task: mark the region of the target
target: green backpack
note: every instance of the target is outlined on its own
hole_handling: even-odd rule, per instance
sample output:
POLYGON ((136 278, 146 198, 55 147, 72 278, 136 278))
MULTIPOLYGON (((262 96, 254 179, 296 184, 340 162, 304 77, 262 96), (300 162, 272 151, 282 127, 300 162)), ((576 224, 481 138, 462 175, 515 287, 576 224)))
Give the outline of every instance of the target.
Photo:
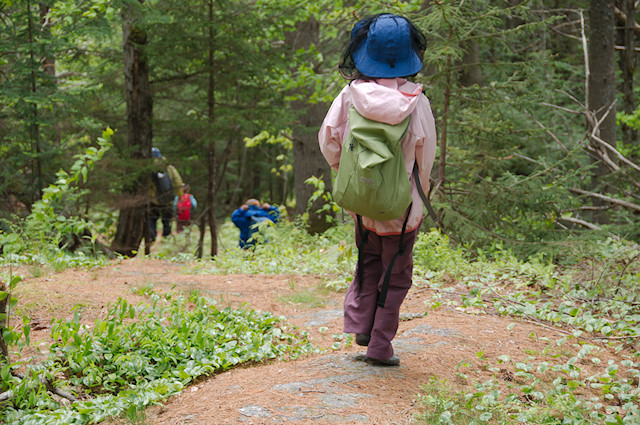
POLYGON ((343 145, 340 159, 340 163, 333 189, 333 198, 338 205, 359 215, 378 220, 389 220, 398 218, 404 215, 412 201, 411 186, 407 173, 401 147, 401 143, 409 124, 410 116, 397 125, 391 125, 367 119, 361 115, 351 106, 349 112, 350 135, 343 145))

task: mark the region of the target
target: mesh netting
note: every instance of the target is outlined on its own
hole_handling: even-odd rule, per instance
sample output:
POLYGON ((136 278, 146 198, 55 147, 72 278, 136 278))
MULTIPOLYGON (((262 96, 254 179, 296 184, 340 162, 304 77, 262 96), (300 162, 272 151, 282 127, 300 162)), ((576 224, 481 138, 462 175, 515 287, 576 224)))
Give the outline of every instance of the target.
MULTIPOLYGON (((371 24, 381 16, 397 16, 389 13, 382 13, 375 15, 369 16, 357 22, 352 29, 350 42, 347 45, 340 59, 338 66, 341 75, 345 78, 351 80, 361 78, 366 78, 368 77, 360 73, 356 66, 353 55, 362 43, 366 40, 371 24)), ((422 62, 423 55, 426 48, 426 39, 423 33, 409 20, 402 17, 398 17, 406 20, 409 26, 412 45, 413 49, 422 62)))

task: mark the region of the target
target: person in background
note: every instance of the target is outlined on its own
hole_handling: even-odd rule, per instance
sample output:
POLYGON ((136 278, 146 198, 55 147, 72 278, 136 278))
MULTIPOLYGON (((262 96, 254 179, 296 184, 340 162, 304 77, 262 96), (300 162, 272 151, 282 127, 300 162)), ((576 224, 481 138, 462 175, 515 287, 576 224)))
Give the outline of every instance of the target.
POLYGON ((197 202, 194 196, 190 192, 190 184, 183 184, 183 190, 184 192, 182 197, 175 196, 173 205, 176 216, 176 232, 179 233, 183 232, 184 227, 190 225, 193 217, 193 213, 197 207, 197 202))
POLYGON ((155 241, 157 234, 157 220, 161 219, 163 228, 162 233, 163 237, 165 238, 171 235, 171 230, 173 214, 173 201, 176 196, 181 198, 183 194, 183 181, 177 169, 172 165, 168 164, 167 159, 163 156, 157 147, 152 147, 152 156, 155 168, 152 174, 150 189, 150 203, 148 221, 148 240, 150 244, 155 241))
POLYGON ((428 194, 428 183, 436 152, 436 128, 429 101, 422 91, 422 85, 407 80, 422 69, 422 58, 427 42, 422 32, 407 19, 393 14, 384 13, 363 19, 354 25, 349 42, 342 56, 339 66, 342 76, 350 81, 333 102, 319 131, 319 146, 327 162, 334 170, 338 170, 341 154, 349 123, 349 111, 351 107, 366 118, 394 126, 410 116, 410 122, 401 145, 406 170, 412 186, 412 203, 406 218, 381 221, 362 216, 363 235, 356 228, 355 237, 361 258, 344 301, 344 333, 356 333, 356 344, 368 347, 366 356, 357 358, 377 366, 396 366, 401 363, 391 343, 398 329, 400 307, 412 284, 413 248, 422 219, 423 206, 415 181, 410 174, 416 162, 423 189, 428 194), (384 307, 379 307, 378 301, 387 270, 390 274, 384 307))
POLYGON ((244 204, 233 212, 231 218, 236 227, 240 229, 239 246, 244 249, 248 249, 256 245, 253 236, 258 230, 256 225, 263 221, 268 220, 274 223, 278 222, 280 215, 278 208, 267 203, 262 204, 256 199, 248 199, 244 204))

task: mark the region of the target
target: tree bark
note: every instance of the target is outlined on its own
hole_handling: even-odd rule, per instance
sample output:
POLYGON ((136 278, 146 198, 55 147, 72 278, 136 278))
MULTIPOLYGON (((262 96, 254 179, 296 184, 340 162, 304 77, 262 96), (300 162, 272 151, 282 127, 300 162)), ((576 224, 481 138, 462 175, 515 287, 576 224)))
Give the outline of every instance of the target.
MULTIPOLYGON (((56 90, 57 86, 56 73, 56 60, 54 54, 50 54, 41 59, 44 72, 49 76, 50 80, 49 83, 53 90, 56 90)), ((47 37, 51 38, 51 29, 52 23, 49 16, 50 9, 50 5, 44 2, 40 2, 39 7, 42 31, 47 37)), ((53 117, 55 121, 52 124, 52 133, 58 146, 62 143, 62 137, 60 123, 57 117, 53 117)), ((52 109, 57 110, 59 106, 57 106, 52 109)))
POLYGON ((462 71, 461 70, 459 81, 462 86, 469 87, 476 85, 480 85, 482 82, 482 72, 479 65, 479 43, 475 40, 468 43, 461 61, 462 71))
MULTIPOLYGON (((618 44, 622 45, 624 49, 620 50, 618 63, 622 76, 622 86, 621 91, 623 95, 622 100, 622 110, 629 115, 633 114, 635 110, 634 85, 634 77, 636 66, 636 56, 634 39, 635 27, 635 0, 618 0, 618 8, 622 13, 625 18, 618 26, 617 32, 618 44)), ((632 128, 622 122, 621 127, 624 144, 631 144, 637 142, 637 132, 632 128)))
MULTIPOLYGON (((599 138, 614 147, 616 140, 616 126, 615 107, 612 106, 615 101, 615 91, 616 87, 615 74, 615 59, 614 50, 615 46, 614 27, 614 0, 591 0, 589 13, 590 23, 588 54, 589 58, 588 62, 589 68, 587 98, 587 108, 596 120, 589 120, 589 125, 594 126, 593 121, 600 123, 590 130, 595 130, 595 135, 599 138)), ((604 162, 595 156, 592 160, 596 165, 590 189, 595 190, 601 185, 601 181, 608 173, 608 169, 604 162)), ((606 222, 606 213, 602 211, 595 211, 593 219, 600 224, 606 222)), ((596 142, 592 141, 592 148, 597 149, 602 149, 596 142)), ((593 203, 598 204, 602 201, 596 198, 593 203)))
MULTIPOLYGON (((208 182, 207 202, 211 241, 211 258, 217 256, 217 227, 214 208, 216 195, 216 170, 217 164, 215 140, 215 135, 209 134, 209 140, 208 173, 209 177, 208 182)), ((209 24, 208 39, 209 43, 208 60, 208 113, 209 129, 213 129, 215 121, 215 89, 214 58, 215 50, 214 17, 213 0, 209 0, 208 4, 209 20, 209 24)))
MULTIPOLYGON (((328 108, 325 104, 310 104, 301 99, 292 102, 291 107, 298 115, 298 119, 293 129, 294 183, 296 203, 295 213, 299 215, 307 211, 309 200, 315 191, 314 187, 304 182, 310 177, 315 176, 324 180, 326 191, 331 191, 332 186, 331 177, 331 171, 319 148, 317 134, 328 108)), ((296 31, 287 34, 286 41, 290 49, 294 52, 302 48, 308 48, 319 41, 319 22, 312 15, 308 20, 296 22, 296 31)), ((308 231, 313 234, 321 233, 328 229, 331 224, 327 219, 328 212, 316 213, 322 206, 324 201, 320 198, 309 207, 308 231)))
MULTIPOLYGON (((51 23, 47 16, 50 10, 50 6, 46 3, 40 1, 39 8, 42 28, 43 32, 46 32, 49 36, 51 33, 51 23)), ((42 58, 42 64, 45 72, 54 79, 56 74, 55 71, 55 64, 56 66, 55 57, 52 55, 42 58)))
MULTIPOLYGON (((127 120, 127 142, 133 165, 127 172, 138 174, 124 195, 124 199, 121 204, 116 234, 111 249, 116 252, 130 257, 135 256, 142 239, 147 233, 147 219, 149 176, 138 171, 145 168, 140 164, 150 157, 152 142, 152 98, 149 80, 149 71, 147 59, 144 50, 147 43, 147 32, 142 23, 141 11, 135 3, 125 5, 123 12, 124 70, 126 94, 127 120)), ((141 4, 145 0, 138 0, 141 4)))
MULTIPOLYGON (((442 114, 440 132, 440 138, 439 145, 440 149, 438 163, 438 179, 439 177, 438 185, 444 188, 446 180, 446 167, 447 145, 447 140, 448 118, 451 95, 451 83, 452 85, 451 70, 452 59, 450 55, 447 58, 446 83, 444 91, 443 107, 442 114)), ((450 36, 452 31, 450 28, 450 36)))
MULTIPOLYGON (((479 65, 480 55, 480 48, 477 39, 472 40, 464 43, 464 53, 458 64, 461 66, 461 71, 459 77, 460 84, 465 87, 470 87, 476 85, 480 85, 482 82, 482 72, 479 65)), ((473 8, 477 11, 477 2, 472 2, 473 8)), ((507 21, 507 26, 510 27, 510 18, 507 21)), ((522 0, 514 0, 519 2, 522 0)))
MULTIPOLYGON (((30 138, 32 147, 32 151, 34 155, 33 174, 35 178, 35 185, 37 189, 37 199, 41 198, 44 185, 44 177, 42 161, 42 144, 40 130, 40 122, 38 105, 37 101, 32 103, 33 114, 30 120, 30 138)), ((29 53, 32 65, 30 76, 30 91, 35 98, 38 91, 37 86, 36 71, 33 67, 36 62, 34 50, 34 43, 35 43, 32 12, 31 1, 27 0, 27 10, 28 28, 27 26, 29 45, 29 53)), ((32 198, 32 202, 36 200, 32 198)))

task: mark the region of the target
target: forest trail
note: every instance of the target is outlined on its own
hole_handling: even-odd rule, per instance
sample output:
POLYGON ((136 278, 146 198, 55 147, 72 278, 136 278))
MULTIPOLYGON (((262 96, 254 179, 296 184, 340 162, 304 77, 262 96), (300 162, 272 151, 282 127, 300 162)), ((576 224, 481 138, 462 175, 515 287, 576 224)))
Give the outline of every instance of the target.
MULTIPOLYGON (((354 359, 357 354, 364 353, 363 347, 344 344, 337 350, 331 349, 335 335, 342 335, 342 299, 344 294, 322 290, 322 277, 293 275, 212 275, 192 272, 188 265, 148 259, 131 259, 97 270, 70 270, 38 277, 25 277, 17 295, 21 302, 30 305, 32 317, 44 324, 53 311, 59 318, 76 305, 83 305, 83 321, 89 323, 104 314, 106 305, 123 296, 136 304, 146 300, 131 289, 152 286, 157 290, 193 290, 219 301, 221 305, 243 306, 284 316, 291 324, 309 332, 310 342, 325 351, 295 360, 244 366, 199 381, 165 403, 147 410, 145 423, 157 425, 180 424, 409 424, 422 407, 416 401, 424 385, 435 377, 446 380, 454 390, 472 389, 469 383, 455 372, 463 372, 481 381, 491 378, 511 380, 510 373, 504 370, 499 377, 486 369, 487 364, 497 364, 497 357, 506 354, 513 360, 524 359, 533 351, 542 351, 546 345, 539 337, 560 338, 559 334, 533 323, 519 322, 508 330, 512 319, 447 307, 432 310, 425 302, 435 295, 432 291, 415 287, 410 292, 401 310, 402 320, 393 346, 401 359, 400 367, 375 367, 354 359), (312 294, 316 302, 296 304, 290 301, 301 293, 312 294)), ((45 327, 34 332, 33 338, 46 338, 49 330, 45 327)))

